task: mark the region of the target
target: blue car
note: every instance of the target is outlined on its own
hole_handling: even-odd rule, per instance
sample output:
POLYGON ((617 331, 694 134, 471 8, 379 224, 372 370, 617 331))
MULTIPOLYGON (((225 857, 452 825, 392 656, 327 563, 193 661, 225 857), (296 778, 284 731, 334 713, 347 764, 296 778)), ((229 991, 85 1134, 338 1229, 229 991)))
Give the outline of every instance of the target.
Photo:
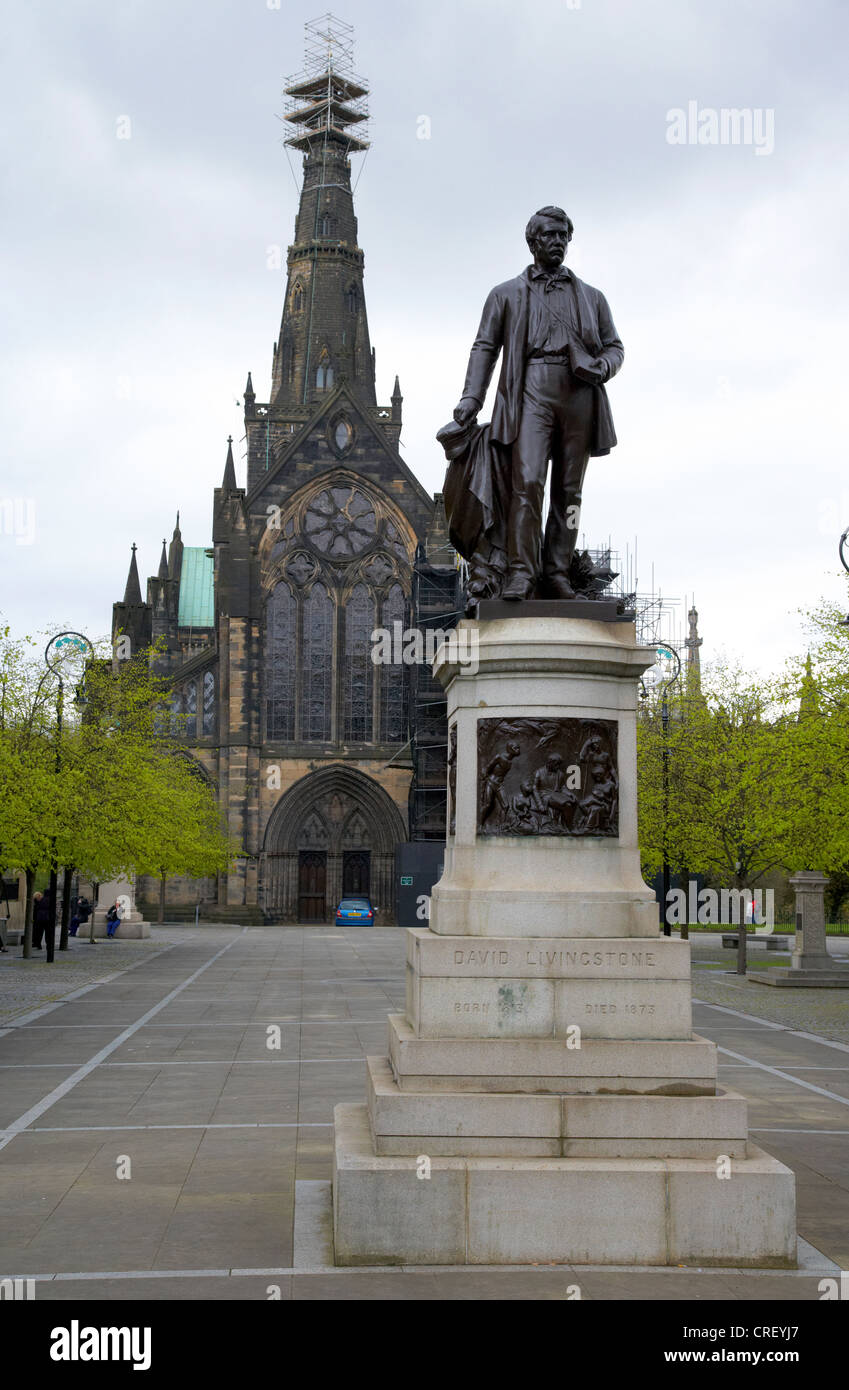
POLYGON ((370 926, 374 924, 375 911, 367 898, 355 897, 346 897, 341 900, 336 910, 336 924, 369 925, 370 926))

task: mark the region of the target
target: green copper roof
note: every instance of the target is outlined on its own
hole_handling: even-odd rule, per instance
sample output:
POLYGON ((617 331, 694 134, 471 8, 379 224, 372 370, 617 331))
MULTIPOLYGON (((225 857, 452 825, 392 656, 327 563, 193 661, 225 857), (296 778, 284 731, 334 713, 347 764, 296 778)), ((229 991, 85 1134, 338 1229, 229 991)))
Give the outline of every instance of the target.
POLYGON ((178 621, 180 626, 205 627, 214 627, 214 571, 212 554, 204 547, 183 547, 179 597, 178 621))

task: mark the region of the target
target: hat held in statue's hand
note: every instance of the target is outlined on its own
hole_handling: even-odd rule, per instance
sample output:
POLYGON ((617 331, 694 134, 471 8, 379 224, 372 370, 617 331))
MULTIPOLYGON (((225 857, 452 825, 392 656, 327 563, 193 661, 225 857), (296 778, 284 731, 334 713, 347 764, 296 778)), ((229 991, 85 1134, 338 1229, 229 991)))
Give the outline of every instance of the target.
POLYGON ((457 458, 465 452, 468 447, 473 434, 478 427, 474 419, 462 426, 452 419, 436 433, 436 438, 444 450, 446 457, 449 461, 457 458))

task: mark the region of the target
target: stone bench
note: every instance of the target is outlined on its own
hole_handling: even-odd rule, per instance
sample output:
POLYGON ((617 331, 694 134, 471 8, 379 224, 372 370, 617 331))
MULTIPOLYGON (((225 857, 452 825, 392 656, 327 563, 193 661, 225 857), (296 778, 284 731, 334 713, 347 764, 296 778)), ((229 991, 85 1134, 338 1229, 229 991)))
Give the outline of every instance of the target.
MULTIPOLYGON (((779 951, 788 951, 790 948, 788 944, 789 938, 785 936, 751 934, 747 934, 747 942, 768 950, 779 951)), ((722 947, 736 949, 738 945, 738 934, 722 934, 722 947)))

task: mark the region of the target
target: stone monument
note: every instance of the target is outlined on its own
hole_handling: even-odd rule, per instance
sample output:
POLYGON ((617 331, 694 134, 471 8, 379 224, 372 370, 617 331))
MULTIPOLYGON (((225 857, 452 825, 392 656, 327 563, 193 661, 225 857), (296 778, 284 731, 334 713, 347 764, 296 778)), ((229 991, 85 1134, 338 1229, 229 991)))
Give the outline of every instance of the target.
POLYGON ((332 1193, 336 1264, 589 1264, 793 1267, 796 1257, 794 1173, 748 1141, 745 1098, 718 1083, 716 1046, 691 1032, 690 943, 662 936, 655 896, 642 879, 637 835, 636 706, 638 679, 655 661, 655 650, 638 645, 632 620, 602 593, 611 575, 574 550, 586 461, 616 444, 603 383, 621 366, 623 351, 603 296, 560 268, 573 227, 563 210, 549 206, 531 218, 526 234, 535 264, 488 297, 460 404, 439 436, 449 458, 446 504, 453 541, 470 562, 466 643, 442 644, 433 667, 448 695, 448 830, 443 876, 433 889, 429 926, 407 932, 406 1010, 388 1017, 388 1056, 368 1058, 367 1104, 336 1106, 332 1193), (473 424, 500 351, 504 356, 491 426, 473 424), (551 505, 544 537, 540 524, 547 463, 552 465, 551 505))
POLYGON ((795 891, 796 903, 796 933, 790 967, 758 972, 749 972, 749 978, 759 983, 780 987, 833 988, 849 988, 849 966, 836 960, 827 952, 824 893, 829 878, 815 871, 801 871, 788 880, 795 891))
MULTIPOLYGON (((114 934, 117 939, 148 938, 151 934, 150 924, 135 907, 135 887, 132 881, 120 876, 109 882, 100 884, 98 888, 98 902, 94 914, 94 938, 105 938, 107 934, 107 912, 114 903, 118 904, 120 923, 114 934)), ((80 931, 81 936, 88 935, 88 930, 84 928, 80 931)))

